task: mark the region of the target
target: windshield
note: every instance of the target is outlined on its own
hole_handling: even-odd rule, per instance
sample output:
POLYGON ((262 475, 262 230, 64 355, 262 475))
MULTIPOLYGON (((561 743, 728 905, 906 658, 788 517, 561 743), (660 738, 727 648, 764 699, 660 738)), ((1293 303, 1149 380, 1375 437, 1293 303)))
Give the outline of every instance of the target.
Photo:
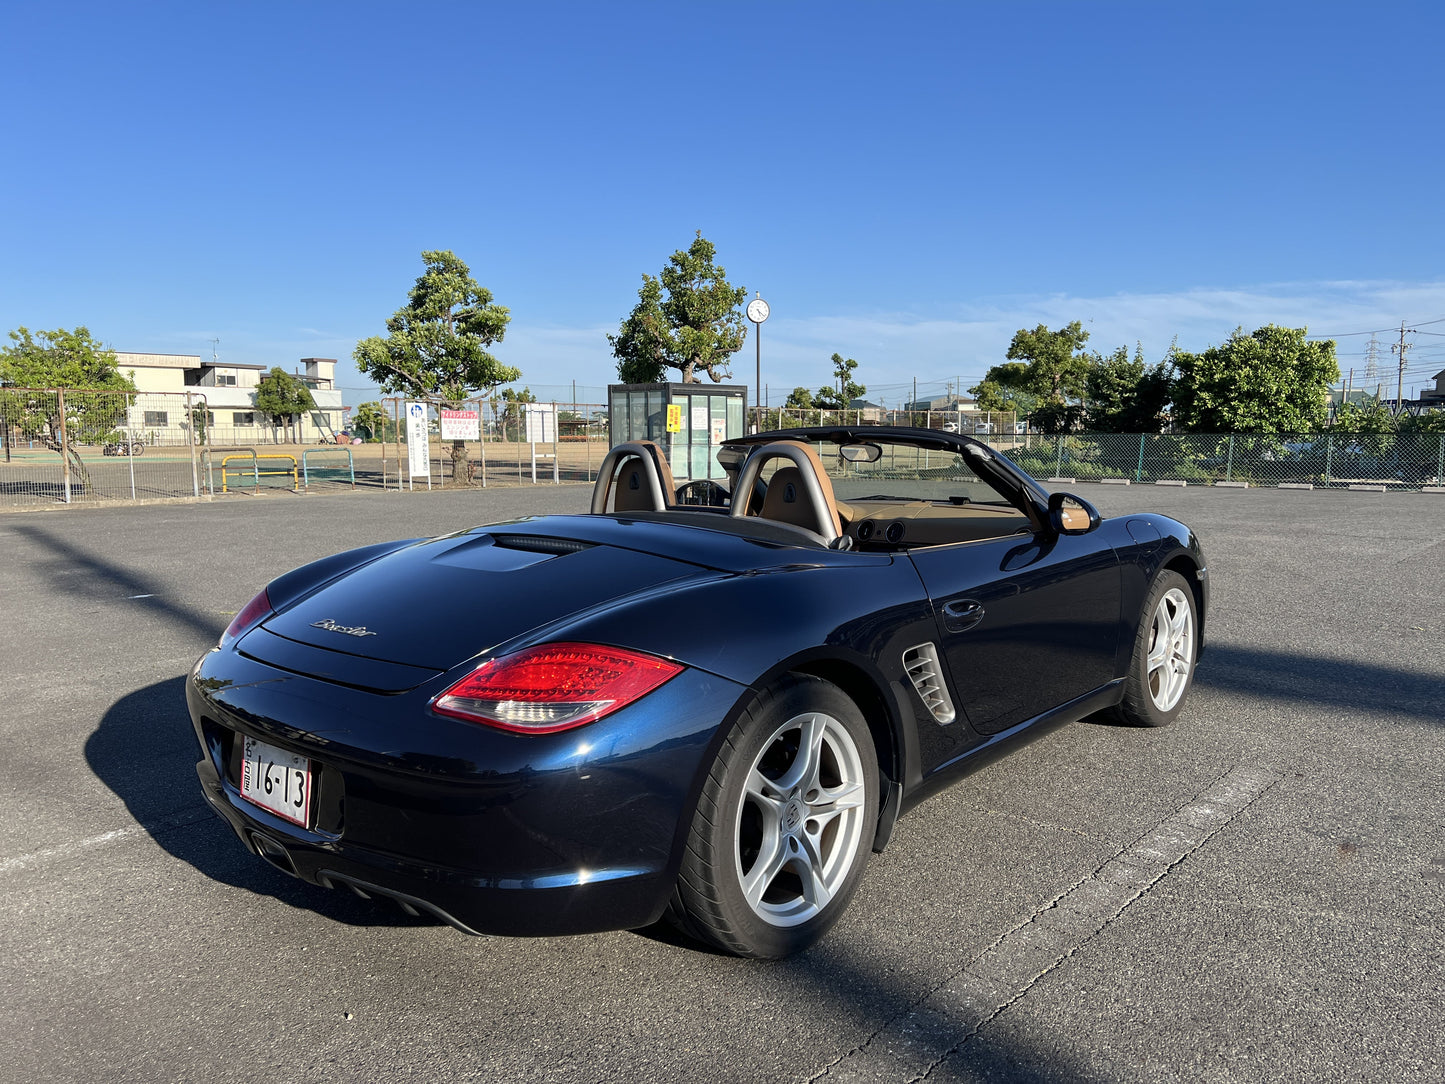
MULTIPOLYGON (((858 502, 873 499, 895 501, 918 501, 1009 505, 994 488, 978 476, 965 456, 956 452, 916 447, 911 444, 871 439, 859 442, 880 449, 881 453, 872 461, 851 461, 841 456, 839 446, 831 442, 817 442, 812 444, 831 480, 836 499, 846 502, 858 502)), ((765 480, 780 466, 787 466, 786 461, 775 461, 762 472, 765 480)))

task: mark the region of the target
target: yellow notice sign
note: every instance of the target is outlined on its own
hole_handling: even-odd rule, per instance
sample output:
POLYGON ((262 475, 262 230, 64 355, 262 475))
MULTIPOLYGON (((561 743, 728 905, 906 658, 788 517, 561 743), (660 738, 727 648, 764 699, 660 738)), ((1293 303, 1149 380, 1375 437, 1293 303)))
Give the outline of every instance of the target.
POLYGON ((670 433, 677 433, 682 431, 682 408, 681 404, 670 404, 667 406, 666 423, 666 431, 670 433))

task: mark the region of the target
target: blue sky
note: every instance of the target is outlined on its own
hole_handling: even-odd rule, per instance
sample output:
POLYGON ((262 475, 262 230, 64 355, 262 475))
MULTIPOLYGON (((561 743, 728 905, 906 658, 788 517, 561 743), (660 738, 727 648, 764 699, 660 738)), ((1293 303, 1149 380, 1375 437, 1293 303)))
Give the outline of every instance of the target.
MULTIPOLYGON (((115 349, 201 354, 290 369, 301 356, 337 356, 348 405, 375 395, 348 360, 357 338, 379 333, 420 272, 422 249, 452 248, 514 316, 497 353, 535 389, 600 389, 616 377, 605 337, 633 305, 640 280, 702 229, 732 279, 773 306, 762 336, 763 377, 774 403, 793 386, 829 383, 831 352, 858 359, 857 377, 884 401, 980 379, 1019 327, 1083 319, 1100 351, 1139 341, 1155 361, 1172 342, 1193 350, 1270 321, 1339 336, 1341 366, 1363 368, 1366 331, 1413 324, 1406 390, 1445 365, 1445 286, 1444 82, 1435 70, 1445 11, 1440 3, 414 3, 173 4, 10 3, 0 15, 4 236, 0 273, 0 329, 85 325, 115 349)), ((738 381, 752 383, 752 341, 733 366, 738 381)))

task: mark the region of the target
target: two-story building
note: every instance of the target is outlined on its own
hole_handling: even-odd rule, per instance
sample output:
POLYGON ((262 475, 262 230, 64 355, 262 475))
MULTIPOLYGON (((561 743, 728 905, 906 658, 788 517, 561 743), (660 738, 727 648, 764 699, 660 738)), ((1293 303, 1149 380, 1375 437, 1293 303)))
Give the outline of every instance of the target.
MULTIPOLYGON (((152 443, 186 443, 188 426, 184 393, 190 392, 206 402, 209 444, 250 444, 273 440, 272 421, 255 408, 256 387, 271 367, 203 359, 197 355, 116 352, 118 369, 133 380, 140 394, 130 411, 126 426, 134 433, 145 434, 152 443), (167 395, 149 395, 145 393, 172 393, 167 395)), ((317 409, 301 416, 299 437, 305 443, 334 439, 334 432, 345 425, 340 391, 335 385, 335 359, 305 358, 293 372, 310 390, 317 409)))

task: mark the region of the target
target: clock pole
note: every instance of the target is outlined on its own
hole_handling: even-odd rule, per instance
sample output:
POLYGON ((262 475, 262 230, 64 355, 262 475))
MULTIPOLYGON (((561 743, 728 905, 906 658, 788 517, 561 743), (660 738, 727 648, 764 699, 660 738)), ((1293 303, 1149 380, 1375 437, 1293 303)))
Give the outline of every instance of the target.
POLYGON ((768 318, 770 310, 767 302, 761 299, 760 293, 755 292, 755 299, 749 303, 746 309, 746 315, 755 325, 755 355, 756 359, 755 386, 755 418, 754 433, 762 429, 762 391, 760 353, 761 325, 768 318))
POLYGON ((761 339, 761 324, 756 324, 755 329, 755 360, 756 364, 755 381, 755 432, 760 431, 762 422, 761 409, 760 343, 761 339))

